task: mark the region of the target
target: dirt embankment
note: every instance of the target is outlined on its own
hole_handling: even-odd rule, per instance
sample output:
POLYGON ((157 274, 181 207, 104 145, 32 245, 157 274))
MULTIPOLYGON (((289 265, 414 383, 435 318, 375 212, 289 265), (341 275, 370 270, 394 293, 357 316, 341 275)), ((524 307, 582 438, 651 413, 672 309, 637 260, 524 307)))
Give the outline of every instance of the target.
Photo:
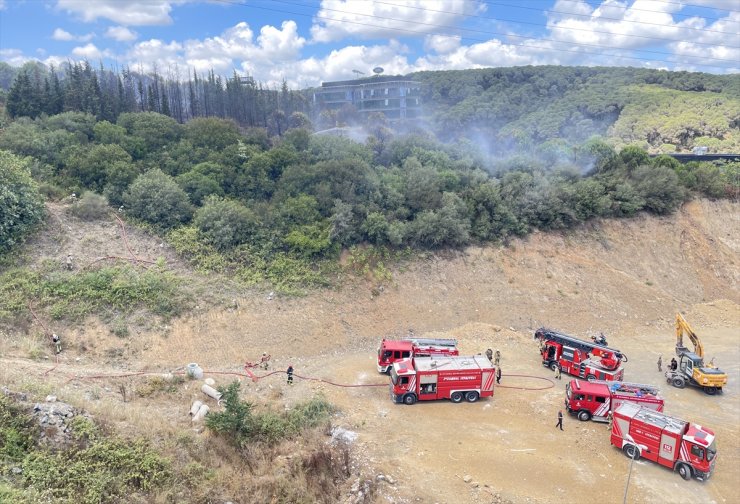
MULTIPOLYGON (((667 413, 715 428, 720 451, 715 476, 706 483, 683 482, 677 474, 646 461, 634 466, 627 502, 734 502, 740 470, 740 288, 740 204, 729 202, 694 201, 672 217, 600 222, 568 233, 536 233, 507 247, 472 248, 419 261, 394 272, 393 280, 374 297, 371 285, 361 280, 336 290, 320 292, 299 299, 283 299, 245 290, 238 297, 238 308, 202 308, 166 327, 135 334, 124 342, 95 321, 67 330, 71 343, 89 342, 88 353, 65 353, 62 364, 101 367, 100 357, 116 355, 109 368, 170 369, 195 360, 206 369, 239 369, 242 363, 269 351, 277 368, 293 364, 298 374, 345 383, 383 383, 374 368, 374 350, 381 336, 404 336, 410 327, 418 334, 457 337, 463 353, 478 353, 489 347, 502 349, 503 385, 526 386, 532 383, 513 374, 553 377, 539 362, 531 331, 543 325, 583 337, 603 331, 612 345, 629 355, 625 379, 663 387, 667 413), (707 352, 729 375, 730 383, 722 396, 708 397, 697 390, 668 388, 655 365, 659 353, 666 362, 674 352, 674 312, 682 311, 703 340, 707 352)), ((289 390, 278 377, 272 382, 246 386, 247 395, 278 389, 286 403, 306 398, 319 388, 343 410, 338 422, 360 434, 356 445, 368 471, 392 475, 395 485, 380 484, 378 502, 493 502, 496 496, 516 502, 622 501, 629 461, 609 443, 605 425, 566 418, 564 433, 554 429, 557 410, 562 407, 564 380, 545 392, 498 388, 493 399, 457 406, 446 401, 404 407, 391 404, 385 388, 337 388, 300 380, 289 390)), ((135 253, 160 247, 134 230, 129 233, 135 253)), ((5 341, 3 354, 22 356, 22 344, 5 341)), ((78 242, 70 240, 54 253, 61 257, 78 242)), ((63 397, 63 382, 59 382, 57 394, 63 397)))

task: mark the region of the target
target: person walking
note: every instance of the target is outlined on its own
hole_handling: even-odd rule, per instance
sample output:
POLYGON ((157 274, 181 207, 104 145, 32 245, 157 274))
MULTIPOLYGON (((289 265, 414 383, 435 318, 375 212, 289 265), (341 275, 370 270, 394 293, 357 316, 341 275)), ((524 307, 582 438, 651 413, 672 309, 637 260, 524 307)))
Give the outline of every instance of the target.
POLYGON ((556 429, 558 426, 562 432, 563 428, 563 415, 562 410, 559 410, 557 418, 558 418, 558 421, 556 425, 556 429))
POLYGON ((494 365, 498 367, 500 363, 501 354, 499 350, 497 349, 495 353, 495 358, 494 365))
POLYGON ((559 366, 555 368, 555 378, 559 380, 561 380, 561 370, 559 366))
POLYGON ((288 385, 292 385, 293 383, 293 368, 292 364, 289 364, 287 371, 287 383, 288 385))
POLYGON ((659 372, 662 372, 662 354, 660 354, 658 359, 657 364, 659 372))
POLYGON ((496 383, 499 384, 500 384, 501 374, 501 369, 502 368, 498 367, 496 373, 496 383))

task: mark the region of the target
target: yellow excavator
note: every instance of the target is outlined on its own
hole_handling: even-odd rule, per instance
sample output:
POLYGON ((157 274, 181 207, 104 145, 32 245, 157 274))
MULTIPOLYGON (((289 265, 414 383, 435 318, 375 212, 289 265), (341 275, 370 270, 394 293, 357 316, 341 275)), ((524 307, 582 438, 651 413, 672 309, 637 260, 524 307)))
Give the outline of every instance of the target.
POLYGON ((687 385, 695 386, 701 388, 710 396, 722 391, 722 387, 727 384, 727 375, 721 370, 714 366, 712 362, 704 364, 704 348, 699 338, 681 314, 677 312, 676 319, 676 353, 679 358, 677 365, 668 369, 665 374, 667 381, 675 387, 683 388, 687 385), (682 343, 684 335, 688 336, 694 347, 693 353, 682 343))

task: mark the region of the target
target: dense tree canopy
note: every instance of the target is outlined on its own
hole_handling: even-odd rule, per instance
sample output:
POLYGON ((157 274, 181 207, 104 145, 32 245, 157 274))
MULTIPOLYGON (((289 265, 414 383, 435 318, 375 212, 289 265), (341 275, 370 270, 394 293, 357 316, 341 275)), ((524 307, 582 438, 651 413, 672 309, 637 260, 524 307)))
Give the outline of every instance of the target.
POLYGON ((0 150, 0 253, 5 252, 22 240, 29 232, 35 226, 40 222, 44 214, 44 207, 43 200, 31 176, 29 166, 30 160, 20 158, 7 151, 0 150))

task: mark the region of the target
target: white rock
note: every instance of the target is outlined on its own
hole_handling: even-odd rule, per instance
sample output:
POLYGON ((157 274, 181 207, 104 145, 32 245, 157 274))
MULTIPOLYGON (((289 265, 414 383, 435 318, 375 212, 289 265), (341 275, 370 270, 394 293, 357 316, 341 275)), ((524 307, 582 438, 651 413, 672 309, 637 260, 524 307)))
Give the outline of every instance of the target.
POLYGON ((47 401, 45 402, 56 402, 57 398, 55 395, 48 395, 45 400, 47 401))
POLYGON ((472 477, 470 475, 466 475, 463 477, 463 481, 466 483, 470 483, 472 481, 472 477))

